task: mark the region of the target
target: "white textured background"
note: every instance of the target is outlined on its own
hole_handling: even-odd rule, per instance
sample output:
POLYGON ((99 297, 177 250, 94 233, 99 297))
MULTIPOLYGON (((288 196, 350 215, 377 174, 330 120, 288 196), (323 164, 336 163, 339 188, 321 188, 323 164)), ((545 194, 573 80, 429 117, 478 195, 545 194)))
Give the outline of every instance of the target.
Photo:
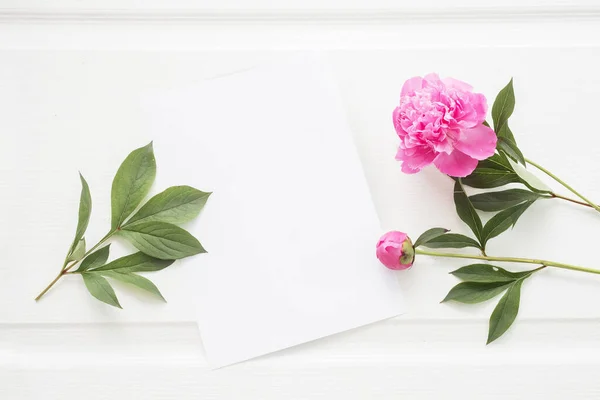
MULTIPOLYGON (((432 71, 466 80, 491 98, 514 75, 517 106, 511 125, 523 151, 595 199, 600 199, 598 158, 600 139, 595 122, 600 94, 600 4, 596 1, 422 1, 415 5, 407 1, 291 1, 284 4, 265 1, 143 2, 110 0, 105 2, 5 0, 0 1, 0 70, 3 107, 11 111, 0 125, 14 129, 33 104, 10 104, 11 91, 19 90, 19 79, 29 76, 60 97, 85 92, 80 83, 88 79, 92 96, 103 96, 108 117, 90 126, 89 119, 98 114, 82 100, 81 109, 47 122, 50 152, 52 129, 90 130, 100 137, 101 130, 132 117, 124 110, 148 76, 160 76, 160 84, 208 76, 277 57, 278 51, 319 50, 329 51, 383 228, 403 229, 414 236, 434 224, 466 232, 454 214, 448 181, 431 169, 416 176, 402 175, 394 158, 396 142, 390 115, 401 84, 407 77, 432 71), (110 88, 120 88, 111 104, 110 88)), ((115 325, 19 323, 20 302, 7 304, 12 309, 0 323, 0 399, 201 399, 391 398, 596 398, 600 391, 597 375, 600 363, 600 280, 574 273, 546 271, 525 284, 520 317, 511 331, 492 346, 483 346, 491 304, 463 307, 437 304, 455 281, 445 273, 461 264, 421 258, 410 272, 399 274, 411 312, 404 317, 326 339, 218 371, 209 371, 203 359, 199 334, 192 321, 115 325)), ((542 257, 598 267, 595 224, 600 224, 600 216, 553 200, 535 204, 521 219, 513 232, 491 241, 490 253, 542 257)), ((10 226, 1 226, 2 247, 10 244, 10 226)), ((8 276, 14 265, 0 265, 0 276, 8 276)), ((43 277, 22 285, 36 290, 43 277)), ((0 132, 0 147, 11 132, 0 132)), ((64 198, 77 198, 76 188, 64 198)), ((20 288, 0 288, 15 294, 20 288)))

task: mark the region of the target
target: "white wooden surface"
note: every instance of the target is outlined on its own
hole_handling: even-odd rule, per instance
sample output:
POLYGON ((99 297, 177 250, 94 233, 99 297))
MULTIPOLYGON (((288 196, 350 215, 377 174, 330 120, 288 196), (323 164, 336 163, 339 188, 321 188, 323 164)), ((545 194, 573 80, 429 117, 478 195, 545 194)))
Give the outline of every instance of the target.
MULTIPOLYGON (((352 128, 384 229, 403 229, 414 235, 435 224, 466 232, 453 213, 447 180, 432 170, 413 177, 403 176, 393 158, 396 141, 389 117, 402 81, 410 76, 433 71, 467 80, 491 98, 510 76, 516 77, 517 107, 512 125, 524 152, 585 191, 593 198, 600 199, 598 156, 600 141, 595 125, 600 79, 596 71, 600 60, 600 4, 596 1, 523 1, 493 2, 428 0, 414 5, 407 1, 293 1, 281 4, 264 1, 164 2, 107 1, 103 2, 8 0, 0 1, 0 54, 3 73, 19 74, 18 61, 29 60, 22 69, 39 73, 40 81, 54 72, 42 68, 51 60, 68 69, 64 82, 64 90, 79 93, 78 83, 85 72, 109 85, 111 76, 124 85, 123 99, 144 81, 140 70, 166 77, 161 83, 193 76, 208 76, 277 57, 279 50, 327 50, 338 77, 352 128)), ((189 399, 374 398, 597 398, 600 388, 596 375, 600 364, 600 280, 552 270, 525 285, 520 316, 514 330, 492 346, 483 346, 490 306, 458 307, 437 304, 454 281, 444 273, 461 264, 421 259, 409 273, 399 274, 410 309, 409 315, 220 370, 209 371, 203 359, 199 334, 193 322, 174 317, 165 323, 109 324, 17 323, 14 317, 0 322, 0 399, 189 399)), ((489 252, 546 257, 596 266, 595 215, 550 200, 533 206, 510 234, 495 240, 489 252)), ((87 116, 95 115, 82 98, 81 116, 64 116, 63 125, 47 124, 54 129, 84 129, 87 116)), ((2 246, 10 245, 10 230, 2 226, 2 246)), ((4 76, 2 90, 19 90, 4 76)), ((19 302, 13 302, 11 315, 19 316, 19 302)), ((0 265, 0 276, 17 266, 0 265)), ((23 282, 25 288, 37 288, 37 283, 23 282)), ((0 133, 0 144, 10 133, 0 133)))

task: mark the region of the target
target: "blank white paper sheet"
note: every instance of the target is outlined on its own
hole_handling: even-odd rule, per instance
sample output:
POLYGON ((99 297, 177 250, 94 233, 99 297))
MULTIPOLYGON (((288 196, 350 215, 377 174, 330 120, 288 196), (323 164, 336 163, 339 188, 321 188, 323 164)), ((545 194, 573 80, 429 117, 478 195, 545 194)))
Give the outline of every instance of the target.
POLYGON ((158 93, 144 104, 150 127, 159 138, 169 131, 170 145, 178 149, 178 162, 186 165, 184 181, 197 181, 202 176, 202 189, 213 192, 202 214, 198 236, 209 253, 184 262, 196 306, 196 315, 207 357, 214 367, 228 365, 401 314, 404 308, 396 275, 379 264, 375 256, 375 245, 381 230, 334 81, 325 64, 312 56, 305 59, 291 57, 277 64, 265 65, 212 79, 196 86, 158 93))

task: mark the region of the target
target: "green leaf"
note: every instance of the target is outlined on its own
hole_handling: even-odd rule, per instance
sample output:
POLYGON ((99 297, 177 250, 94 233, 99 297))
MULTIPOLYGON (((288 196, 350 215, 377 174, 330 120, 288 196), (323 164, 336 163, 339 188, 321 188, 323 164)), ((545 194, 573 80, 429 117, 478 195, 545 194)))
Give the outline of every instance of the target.
POLYGON ((516 163, 509 159, 509 161, 515 172, 518 175, 520 183, 524 184, 526 186, 531 190, 537 192, 537 193, 548 194, 552 193, 552 189, 548 187, 545 183, 523 166, 516 163))
POLYGON ((413 246, 415 248, 421 245, 423 245, 431 240, 443 235, 449 231, 448 229, 442 228, 432 228, 422 233, 419 237, 415 242, 413 246))
POLYGON ((158 221, 179 224, 190 221, 196 217, 204 206, 211 192, 203 192, 189 186, 175 186, 169 188, 153 197, 145 204, 140 209, 124 226, 137 222, 158 221))
POLYGON ((81 238, 75 246, 75 247, 67 258, 67 261, 78 261, 82 259, 85 254, 86 250, 86 243, 85 238, 81 238))
POLYGON ((88 255, 82 262, 79 267, 75 272, 81 272, 100 267, 105 264, 108 258, 109 254, 110 244, 88 255))
POLYGON ((156 165, 153 151, 152 142, 146 146, 135 150, 128 155, 119 168, 113 181, 111 195, 112 219, 111 226, 113 230, 117 229, 136 208, 148 193, 156 175, 156 165))
POLYGON ((100 267, 93 269, 94 272, 101 271, 114 271, 122 273, 139 272, 148 272, 161 270, 172 264, 175 260, 162 260, 152 257, 141 252, 122 257, 100 267))
POLYGON ((507 139, 511 141, 516 144, 516 140, 513 133, 509 127, 508 122, 504 124, 499 132, 496 132, 498 139, 503 138, 507 139))
POLYGON ((492 212, 493 211, 500 211, 527 201, 533 202, 540 198, 546 197, 541 194, 522 189, 508 189, 508 190, 484 193, 471 196, 469 198, 474 207, 479 210, 492 212))
MULTIPOLYGON (((89 223, 92 207, 92 202, 90 190, 88 184, 80 172, 80 179, 82 187, 80 197, 78 217, 78 222, 75 237, 68 254, 70 256, 73 254, 77 246, 78 246, 86 231, 89 223)), ((75 260, 75 258, 70 258, 70 260, 75 260)))
POLYGON ((491 315, 489 325, 487 344, 492 342, 504 334, 510 327, 516 318, 519 310, 520 296, 521 288, 523 281, 522 279, 515 282, 507 291, 501 299, 491 315))
POLYGON ((81 275, 86 286, 90 294, 97 299, 107 304, 111 305, 115 307, 122 308, 110 283, 103 277, 97 274, 87 272, 83 272, 81 275))
POLYGON ((463 281, 470 282, 480 282, 484 283, 503 282, 511 282, 521 278, 527 277, 537 270, 533 270, 520 272, 511 272, 497 266, 486 264, 472 264, 461 268, 449 273, 463 281))
POLYGON ((492 156, 486 159, 479 162, 478 166, 483 166, 486 168, 496 169, 503 170, 512 171, 513 169, 511 164, 507 157, 501 154, 496 153, 492 156))
POLYGON ((154 221, 136 223, 122 228, 120 233, 134 245, 139 250, 150 256, 165 260, 179 259, 197 254, 206 252, 198 240, 185 230, 172 224, 154 221))
POLYGON ((484 247, 488 240, 497 236, 516 224, 516 223, 519 218, 534 201, 528 201, 508 208, 498 213, 487 222, 483 229, 483 238, 482 243, 484 247))
POLYGON ((491 128, 490 124, 486 121, 484 119, 484 122, 482 124, 487 127, 490 127, 491 128))
POLYGON ((453 287, 447 295, 442 301, 443 302, 450 301, 451 300, 467 304, 474 304, 486 301, 498 295, 508 288, 513 282, 462 282, 453 287))
POLYGON ((499 92, 492 107, 492 116, 494 124, 494 128, 496 132, 501 132, 504 124, 506 124, 509 118, 513 113, 515 105, 515 99, 513 85, 513 79, 511 78, 510 82, 499 92))
POLYGON ((494 154, 494 155, 485 160, 479 161, 477 168, 468 176, 464 178, 461 178, 461 182, 465 185, 475 188, 485 189, 499 187, 511 183, 520 183, 519 177, 514 170, 510 162, 506 156, 502 154, 494 154))
POLYGON ((512 172, 483 168, 478 168, 470 175, 461 179, 464 185, 475 188, 482 189, 497 188, 512 183, 518 183, 520 182, 516 173, 512 172))
POLYGON ((482 241, 482 223, 480 218, 463 189, 461 182, 459 180, 455 183, 454 190, 454 200, 457 213, 461 220, 467 224, 471 229, 476 237, 483 246, 484 244, 482 241))
POLYGON ((473 239, 464 235, 451 233, 449 233, 430 240, 423 244, 421 244, 425 247, 432 248, 459 248, 472 247, 476 248, 481 249, 481 245, 473 239))
POLYGON ((159 297, 164 301, 166 301, 162 295, 157 287, 148 279, 139 275, 132 273, 123 273, 115 271, 97 271, 97 273, 109 278, 121 281, 122 282, 133 285, 141 289, 149 292, 159 297))
MULTIPOLYGON (((502 137, 498 137, 497 148, 509 157, 520 164, 525 165, 525 159, 522 153, 515 143, 510 139, 502 137)), ((505 129, 508 129, 508 125, 505 125, 505 129)))

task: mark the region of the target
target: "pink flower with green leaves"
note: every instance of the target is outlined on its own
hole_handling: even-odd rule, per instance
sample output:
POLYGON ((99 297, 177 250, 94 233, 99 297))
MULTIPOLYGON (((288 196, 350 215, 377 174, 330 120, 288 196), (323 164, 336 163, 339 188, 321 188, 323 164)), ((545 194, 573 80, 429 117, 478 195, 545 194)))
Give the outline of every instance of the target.
POLYGON ((426 166, 432 163, 442 172, 453 177, 466 177, 477 167, 478 161, 492 156, 495 152, 497 138, 495 132, 483 123, 487 112, 487 102, 484 94, 472 93, 472 87, 466 83, 452 78, 440 79, 437 74, 430 74, 423 77, 414 77, 405 82, 401 91, 400 103, 393 113, 393 122, 400 141, 396 159, 402 162, 402 171, 410 174, 418 172, 426 166))

